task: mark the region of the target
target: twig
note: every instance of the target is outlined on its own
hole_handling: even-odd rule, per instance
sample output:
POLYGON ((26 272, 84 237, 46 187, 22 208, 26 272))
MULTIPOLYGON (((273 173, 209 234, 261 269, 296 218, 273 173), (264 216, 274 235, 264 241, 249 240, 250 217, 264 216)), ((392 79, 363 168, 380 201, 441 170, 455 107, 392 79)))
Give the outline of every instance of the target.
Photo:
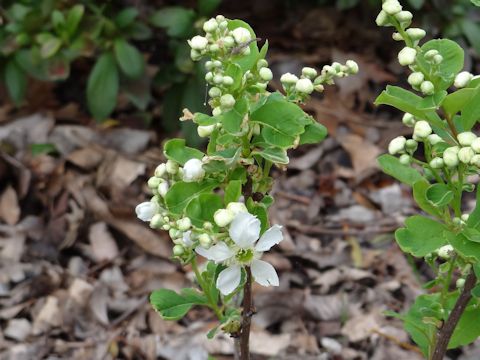
POLYGON ((448 318, 441 328, 438 333, 434 351, 430 359, 431 360, 442 360, 447 350, 449 342, 459 320, 470 300, 472 298, 471 291, 474 287, 476 283, 476 275, 472 269, 467 277, 463 289, 458 298, 453 309, 448 318))
POLYGON ((250 334, 251 317, 252 317, 254 312, 253 308, 252 295, 252 276, 250 266, 245 266, 246 274, 246 282, 244 286, 244 295, 243 304, 242 323, 240 337, 240 360, 250 360, 249 342, 250 334))
POLYGON ((377 329, 374 329, 371 331, 391 341, 397 345, 398 346, 407 350, 413 351, 421 355, 423 355, 421 351, 418 347, 408 343, 400 341, 395 337, 386 333, 383 332, 377 329))

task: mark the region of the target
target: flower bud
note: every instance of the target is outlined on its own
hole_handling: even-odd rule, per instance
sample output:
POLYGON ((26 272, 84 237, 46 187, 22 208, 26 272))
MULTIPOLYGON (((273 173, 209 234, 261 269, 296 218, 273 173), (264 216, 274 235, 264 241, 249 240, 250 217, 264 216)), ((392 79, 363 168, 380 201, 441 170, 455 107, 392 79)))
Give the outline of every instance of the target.
POLYGON ((226 95, 222 95, 220 99, 221 108, 224 109, 229 109, 233 108, 235 104, 235 100, 233 96, 230 94, 224 94, 226 95))
POLYGON ((222 93, 221 94, 221 90, 217 87, 213 87, 209 89, 208 93, 211 98, 220 97, 222 93))
POLYGON ((386 12, 389 15, 394 15, 402 11, 402 7, 398 1, 396 0, 386 0, 383 4, 382 6, 382 10, 386 12))
POLYGON ((257 68, 260 69, 264 67, 268 67, 268 63, 265 59, 261 59, 259 60, 258 60, 257 64, 257 68))
POLYGON ((310 79, 302 78, 304 79, 300 79, 296 82, 295 87, 296 90, 301 93, 310 94, 313 92, 314 88, 312 81, 310 79))
POLYGON ((151 189, 156 189, 159 185, 161 181, 161 179, 157 177, 151 177, 147 182, 147 186, 151 189))
POLYGON ((412 86, 420 86, 424 80, 424 74, 420 72, 414 72, 410 74, 408 78, 408 83, 412 86))
POLYGON ((470 147, 464 147, 460 149, 458 153, 458 158, 461 162, 466 164, 470 163, 470 162, 475 154, 474 150, 470 147))
POLYGON ((409 35, 412 40, 415 41, 419 40, 425 37, 426 35, 426 31, 420 28, 410 28, 406 30, 407 35, 409 35))
POLYGON ((231 223, 233 220, 235 216, 232 211, 225 209, 218 209, 214 214, 214 220, 216 224, 220 227, 224 227, 231 223))
POLYGON ((443 56, 439 54, 438 54, 434 56, 432 60, 433 63, 438 65, 438 64, 442 63, 443 59, 443 56))
POLYGON ((240 202, 230 202, 227 206, 227 210, 231 211, 234 215, 235 216, 239 213, 241 212, 248 213, 248 211, 244 203, 240 202))
POLYGON ((465 284, 465 279, 461 278, 460 278, 456 280, 456 287, 459 289, 463 288, 465 284))
POLYGON ((212 18, 210 19, 204 23, 203 28, 204 31, 208 33, 214 32, 218 27, 218 22, 214 19, 212 18))
POLYGON ((183 169, 183 181, 188 182, 192 182, 199 181, 203 179, 205 175, 205 171, 203 168, 203 164, 201 160, 194 158, 189 160, 184 164, 183 169))
POLYGON ((414 135, 418 137, 419 138, 425 138, 432 133, 432 129, 430 125, 427 121, 421 120, 419 121, 417 121, 414 127, 414 135))
POLYGON ((405 113, 402 118, 402 120, 403 124, 409 127, 413 127, 414 126, 416 122, 415 118, 412 114, 408 113, 405 113))
POLYGON ((473 150, 477 153, 480 153, 480 138, 475 138, 477 139, 474 139, 470 146, 471 146, 473 150))
POLYGON ((178 244, 173 247, 173 254, 176 256, 181 256, 184 252, 185 250, 183 246, 178 244))
POLYGON ((212 243, 212 239, 211 238, 208 234, 204 233, 203 233, 198 236, 199 243, 202 247, 207 248, 209 248, 212 243))
POLYGON ((406 138, 402 136, 398 136, 390 141, 388 148, 389 153, 392 155, 402 152, 405 150, 406 138))
POLYGON ((294 85, 298 81, 298 77, 295 75, 290 73, 286 73, 282 75, 280 79, 281 83, 285 85, 294 85))
POLYGON ((473 132, 467 131, 468 132, 463 132, 459 134, 458 133, 457 139, 461 146, 471 146, 474 140, 478 138, 477 137, 473 132))
POLYGON ((480 155, 477 154, 473 156, 470 163, 473 165, 477 167, 480 167, 480 155))
POLYGON ((436 134, 432 134, 427 137, 428 142, 432 145, 434 145, 438 143, 443 142, 443 139, 439 136, 436 134))
POLYGON ((402 154, 399 158, 399 162, 403 165, 407 166, 410 165, 411 161, 411 156, 407 154, 402 154))
POLYGON ((436 157, 432 159, 429 164, 433 169, 438 169, 443 168, 444 164, 444 162, 442 158, 436 157))
POLYGON ((156 214, 151 218, 150 223, 150 227, 154 229, 157 229, 163 226, 165 223, 161 214, 156 214))
POLYGON ((449 167, 453 167, 457 166, 459 162, 458 155, 458 151, 459 151, 458 147, 454 146, 446 149, 443 154, 443 158, 445 165, 449 167))
POLYGON ((426 60, 432 60, 434 56, 438 55, 439 54, 438 50, 433 49, 428 51, 427 51, 424 56, 426 60))
POLYGON ((457 88, 462 88, 466 86, 470 82, 474 75, 466 71, 463 71, 456 75, 454 83, 454 86, 457 88))
POLYGON ((212 111, 212 115, 214 116, 218 116, 222 114, 222 109, 219 107, 215 107, 212 111))
POLYGON ((227 48, 233 48, 235 45, 235 41, 233 37, 231 36, 227 36, 223 38, 223 45, 227 48))
POLYGON ((436 250, 439 257, 445 260, 448 260, 454 251, 454 248, 450 245, 445 245, 436 250))
POLYGON ((182 231, 186 231, 190 229, 192 224, 190 218, 186 217, 179 219, 176 223, 179 230, 182 231))
POLYGON ((413 14, 409 11, 401 11, 395 14, 395 18, 400 22, 408 22, 412 20, 413 16, 413 14))
POLYGON ((152 202, 148 201, 150 202, 143 202, 136 206, 135 211, 138 218, 143 221, 149 221, 152 219, 159 209, 159 207, 156 203, 152 202))
POLYGON ((207 72, 205 76, 205 80, 210 83, 213 79, 213 74, 210 70, 209 72, 207 72))
POLYGON ((154 172, 154 175, 159 178, 163 177, 165 175, 166 171, 166 164, 164 163, 158 165, 154 172))
POLYGON ((215 18, 215 20, 219 23, 220 23, 226 20, 226 18, 222 15, 217 15, 215 18))
POLYGON ((466 213, 465 213, 461 215, 461 219, 462 221, 467 222, 469 218, 470 214, 466 213))
POLYGON ((302 75, 307 78, 312 79, 316 77, 317 76, 317 72, 314 68, 310 67, 304 67, 302 70, 302 75))
POLYGON ((376 21, 377 26, 387 26, 391 23, 389 23, 388 14, 383 10, 381 10, 379 14, 377 16, 375 21, 376 21))
POLYGON ((157 189, 157 190, 160 195, 160 196, 165 197, 169 189, 169 183, 166 181, 162 181, 159 185, 157 189))
POLYGON ((272 80, 273 76, 273 75, 272 71, 268 68, 266 67, 262 67, 259 71, 260 78, 265 81, 269 81, 272 80))
POLYGON ((418 142, 417 141, 413 139, 410 139, 406 141, 405 148, 408 152, 412 152, 412 153, 417 150, 418 146, 418 142))
POLYGON ((213 83, 214 83, 218 85, 223 84, 223 76, 219 74, 215 74, 217 75, 214 75, 213 79, 213 83))
POLYGON ((224 76, 223 79, 223 84, 227 86, 229 86, 233 85, 234 81, 234 79, 230 76, 224 76))
POLYGON ((198 135, 203 138, 206 137, 210 136, 215 128, 215 125, 206 125, 204 126, 198 126, 197 131, 198 135))
POLYGON ((171 228, 169 231, 169 235, 171 239, 175 239, 179 237, 180 235, 181 237, 181 232, 177 229, 171 228))
POLYGON ((399 33, 398 32, 394 32, 393 34, 392 32, 392 39, 396 41, 402 41, 404 40, 403 36, 399 33))
POLYGON ((208 40, 204 37, 197 35, 198 36, 194 36, 190 41, 189 39, 189 44, 193 50, 201 51, 205 50, 206 47, 208 43, 208 40))
POLYGON ((346 65, 349 70, 351 74, 357 74, 359 71, 359 67, 357 63, 353 60, 347 60, 346 63, 346 65))
POLYGON ((434 92, 434 86, 432 82, 428 81, 424 81, 420 86, 420 90, 421 90, 423 94, 428 95, 432 95, 434 92))
POLYGON ((207 221, 203 223, 203 229, 208 230, 212 230, 213 228, 213 224, 210 222, 207 221))
POLYGON ((321 84, 316 85, 314 86, 314 90, 318 92, 323 92, 324 90, 324 86, 321 84))
POLYGON ((251 40, 252 39, 250 31, 247 29, 242 27, 238 27, 232 31, 232 35, 236 42, 239 44, 245 43, 251 40))
POLYGON ((166 164, 166 170, 168 173, 173 175, 177 173, 179 168, 179 164, 172 160, 168 160, 166 164))
POLYGON ((404 66, 413 64, 415 61, 416 56, 417 52, 414 48, 409 47, 405 47, 399 52, 398 56, 398 60, 400 64, 400 65, 404 66))

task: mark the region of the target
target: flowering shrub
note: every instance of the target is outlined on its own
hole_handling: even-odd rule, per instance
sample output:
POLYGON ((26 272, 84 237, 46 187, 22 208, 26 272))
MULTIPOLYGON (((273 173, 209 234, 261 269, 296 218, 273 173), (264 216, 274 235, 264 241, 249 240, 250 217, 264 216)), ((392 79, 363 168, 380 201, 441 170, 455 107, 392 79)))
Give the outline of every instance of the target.
POLYGON ((279 286, 279 278, 273 266, 261 258, 264 253, 283 240, 281 225, 270 226, 267 211, 274 199, 268 195, 273 182, 270 172, 273 165, 283 169, 288 162, 287 150, 307 143, 319 143, 326 135, 326 130, 298 106, 314 91, 323 92, 325 84, 333 84, 335 78, 357 73, 358 65, 352 61, 324 66, 319 75, 314 68, 304 68, 300 77, 289 73, 282 75, 281 82, 286 94, 267 92, 267 86, 273 75, 265 59, 268 43, 259 49, 256 36, 248 24, 239 20, 229 20, 220 15, 203 23, 205 36, 196 35, 189 40, 192 60, 197 61, 207 56, 205 79, 209 86, 208 92, 212 115, 185 111, 181 120, 196 123, 199 136, 208 138, 206 153, 186 146, 183 139, 168 140, 164 146, 164 153, 168 161, 157 166, 153 177, 148 180, 148 186, 154 195, 151 200, 137 206, 136 211, 139 218, 150 223, 151 228, 167 230, 174 244, 173 256, 184 264, 191 266, 200 289, 184 289, 179 293, 165 289, 154 291, 150 299, 153 306, 164 319, 176 320, 182 318, 194 304, 212 308, 220 324, 208 333, 211 338, 219 329, 240 340, 238 348, 243 360, 249 358, 248 345, 250 321, 253 311, 251 288, 253 281, 263 286, 279 286), (197 257, 208 260, 202 267, 198 265, 197 257), (243 287, 243 312, 238 306, 243 287))
MULTIPOLYGON (((391 141, 388 148, 390 154, 381 156, 379 162, 383 171, 413 188, 413 196, 418 205, 426 214, 410 216, 405 222, 405 227, 397 230, 394 236, 402 250, 417 257, 423 257, 435 274, 435 278, 426 284, 429 294, 419 296, 409 311, 404 315, 393 314, 404 321, 405 328, 427 358, 437 360, 443 359, 446 350, 469 344, 480 335, 478 320, 480 313, 479 303, 480 289, 477 285, 477 277, 480 273, 480 202, 470 214, 462 212, 462 200, 465 192, 472 192, 475 188, 474 180, 480 166, 480 139, 471 131, 480 117, 480 78, 462 70, 464 66, 464 52, 460 46, 448 39, 437 39, 428 41, 420 45, 420 41, 426 34, 423 29, 410 27, 413 14, 403 10, 398 0, 386 0, 376 20, 378 25, 394 27, 393 40, 404 42, 406 46, 398 53, 398 62, 412 71, 407 80, 414 92, 390 85, 377 99, 375 103, 390 105, 404 112, 403 123, 414 130, 411 139, 400 136, 391 141)), ((477 201, 480 193, 477 185, 477 201)))

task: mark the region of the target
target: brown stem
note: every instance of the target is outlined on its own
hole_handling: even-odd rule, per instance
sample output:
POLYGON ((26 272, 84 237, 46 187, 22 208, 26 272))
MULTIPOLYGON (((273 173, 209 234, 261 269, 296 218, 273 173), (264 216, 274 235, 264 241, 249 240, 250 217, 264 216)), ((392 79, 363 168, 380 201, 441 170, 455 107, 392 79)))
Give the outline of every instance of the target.
POLYGON ((241 360, 250 360, 249 342, 250 334, 251 317, 253 316, 254 311, 253 307, 252 294, 252 276, 250 266, 245 266, 246 274, 246 282, 244 286, 244 295, 243 304, 242 323, 240 337, 240 346, 241 360))
POLYGON ((455 139, 457 139, 458 133, 451 117, 452 116, 446 115, 445 117, 447 121, 449 127, 455 139))
POLYGON ((453 309, 448 318, 439 331, 434 351, 430 359, 431 360, 442 360, 447 350, 448 345, 456 326, 468 303, 472 297, 471 292, 476 283, 476 277, 474 271, 472 270, 467 277, 463 289, 458 298, 453 309))

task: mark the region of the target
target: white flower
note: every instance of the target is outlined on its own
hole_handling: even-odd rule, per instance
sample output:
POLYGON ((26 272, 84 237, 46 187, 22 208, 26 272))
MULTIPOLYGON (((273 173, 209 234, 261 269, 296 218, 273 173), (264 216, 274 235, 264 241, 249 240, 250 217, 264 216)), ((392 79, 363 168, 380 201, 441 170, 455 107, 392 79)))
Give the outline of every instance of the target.
POLYGON ((357 63, 353 60, 347 60, 346 62, 346 66, 347 66, 351 74, 357 74, 359 70, 359 67, 357 63))
POLYGON ((212 240, 211 238, 208 234, 204 233, 203 233, 198 236, 199 244, 204 248, 209 248, 212 242, 212 240))
POLYGON ((421 85, 424 80, 424 74, 420 72, 414 72, 410 74, 408 78, 408 83, 413 86, 417 86, 421 85))
POLYGON ((307 94, 311 94, 313 92, 314 88, 312 81, 309 79, 304 78, 302 79, 301 79, 296 82, 295 89, 299 92, 307 94))
POLYGON ((283 236, 281 230, 281 226, 275 225, 270 228, 259 238, 261 225, 259 220, 254 216, 248 213, 238 213, 230 226, 229 230, 229 234, 234 244, 230 247, 224 242, 220 242, 208 249, 197 247, 196 252, 210 260, 222 263, 228 267, 219 274, 216 285, 223 295, 227 295, 231 293, 239 286, 241 279, 241 267, 250 265, 254 281, 263 286, 279 286, 279 281, 278 276, 273 266, 265 261, 260 260, 264 252, 283 240, 283 236))
POLYGON ((190 45, 193 50, 201 51, 205 49, 208 43, 208 42, 207 38, 197 35, 198 36, 194 36, 189 42, 190 45))
POLYGON ((158 165, 154 173, 155 177, 161 178, 166 172, 166 165, 167 164, 163 163, 159 165, 158 165))
POLYGON ((212 134, 213 130, 215 129, 215 125, 206 125, 202 126, 198 126, 197 131, 198 135, 201 137, 207 137, 212 134))
POLYGON ((428 122, 423 120, 419 120, 421 121, 416 122, 413 135, 419 138, 425 138, 432 133, 432 129, 428 122))
POLYGON ((438 249, 437 248, 437 253, 439 257, 446 260, 450 258, 451 254, 454 252, 454 248, 450 245, 445 245, 438 249))
POLYGON ((459 140, 460 145, 465 146, 471 146, 473 142, 477 137, 473 132, 467 131, 468 132, 463 132, 458 134, 457 136, 458 142, 459 140))
POLYGON ((183 244, 187 247, 191 247, 193 244, 193 242, 191 238, 191 230, 183 232, 182 239, 183 244))
POLYGON ((470 147, 464 147, 460 149, 458 153, 458 159, 462 162, 466 164, 470 163, 470 162, 475 154, 474 150, 470 147))
POLYGON ((143 221, 148 221, 152 220, 152 218, 157 212, 159 207, 156 203, 152 202, 148 201, 150 202, 143 202, 136 206, 135 211, 138 218, 143 221))
POLYGON ((235 98, 230 94, 226 94, 221 96, 220 101, 221 107, 227 109, 232 109, 235 104, 235 98))
POLYGON ((439 135, 435 134, 432 134, 427 137, 428 142, 432 145, 434 145, 438 143, 443 142, 443 140, 439 135))
POLYGON ((185 217, 178 220, 177 221, 177 225, 178 229, 182 231, 186 231, 191 228, 192 223, 191 222, 190 218, 186 217, 185 217))
POLYGON ((249 30, 240 26, 232 31, 232 35, 235 40, 238 44, 245 43, 251 40, 251 35, 249 30))
POLYGON ((405 47, 399 52, 398 56, 398 60, 401 65, 404 66, 413 64, 415 61, 416 56, 417 52, 414 48, 409 47, 405 47))
POLYGON ((405 150, 406 138, 402 136, 398 136, 390 141, 388 148, 389 153, 392 155, 394 155, 405 150))
POLYGON ((166 181, 164 181, 160 183, 157 189, 160 195, 160 196, 165 197, 169 189, 169 183, 166 181))
POLYGON ((244 203, 240 202, 230 202, 227 206, 227 210, 231 211, 234 215, 235 217, 238 213, 242 212, 246 212, 247 213, 248 211, 244 203))
POLYGON ((204 31, 208 33, 212 32, 218 29, 218 24, 216 20, 212 18, 210 19, 204 23, 203 28, 204 31))
POLYGON ((260 78, 265 81, 269 81, 272 80, 273 76, 272 72, 269 68, 265 67, 262 67, 259 71, 260 78))
POLYGON ((419 40, 426 36, 426 31, 420 28, 410 28, 406 30, 406 32, 410 37, 413 41, 419 40))
POLYGON ((473 150, 477 153, 480 153, 480 138, 476 138, 472 143, 471 146, 473 150))
POLYGON ((296 84, 297 80, 298 82, 298 77, 295 75, 290 73, 286 73, 281 76, 280 80, 282 84, 291 85, 296 84))
POLYGON ((389 25, 389 23, 388 14, 383 10, 381 10, 377 16, 375 21, 378 26, 385 26, 389 25))
POLYGON ((302 70, 302 75, 310 79, 312 79, 316 77, 317 76, 317 72, 314 68, 308 67, 304 67, 302 70))
POLYGON ((214 214, 214 220, 216 224, 220 227, 224 227, 231 223, 235 216, 235 215, 231 210, 227 209, 218 209, 214 214))
POLYGON ((193 182, 202 180, 205 175, 205 171, 203 168, 203 164, 201 160, 193 158, 193 159, 188 160, 184 165, 183 170, 183 181, 188 182, 193 182))
POLYGON ((386 13, 390 15, 394 15, 402 11, 402 7, 398 1, 396 0, 388 0, 384 2, 382 6, 382 10, 386 12, 386 13))
POLYGON ((469 218, 470 214, 466 213, 465 213, 461 215, 461 219, 462 221, 467 222, 469 218))
POLYGON ((466 86, 471 80, 473 78, 473 74, 470 73, 466 71, 463 71, 456 75, 454 83, 454 86, 458 88, 462 88, 466 86))
POLYGON ((434 92, 434 86, 432 82, 428 81, 423 81, 420 86, 420 90, 421 90, 423 94, 428 95, 432 95, 434 92))
POLYGON ((416 121, 415 117, 411 114, 409 113, 405 113, 402 118, 402 120, 403 124, 409 127, 413 127, 415 125, 416 121))
POLYGON ((445 164, 449 167, 454 167, 458 165, 459 161, 458 157, 459 147, 455 146, 446 149, 443 154, 443 159, 445 164))

